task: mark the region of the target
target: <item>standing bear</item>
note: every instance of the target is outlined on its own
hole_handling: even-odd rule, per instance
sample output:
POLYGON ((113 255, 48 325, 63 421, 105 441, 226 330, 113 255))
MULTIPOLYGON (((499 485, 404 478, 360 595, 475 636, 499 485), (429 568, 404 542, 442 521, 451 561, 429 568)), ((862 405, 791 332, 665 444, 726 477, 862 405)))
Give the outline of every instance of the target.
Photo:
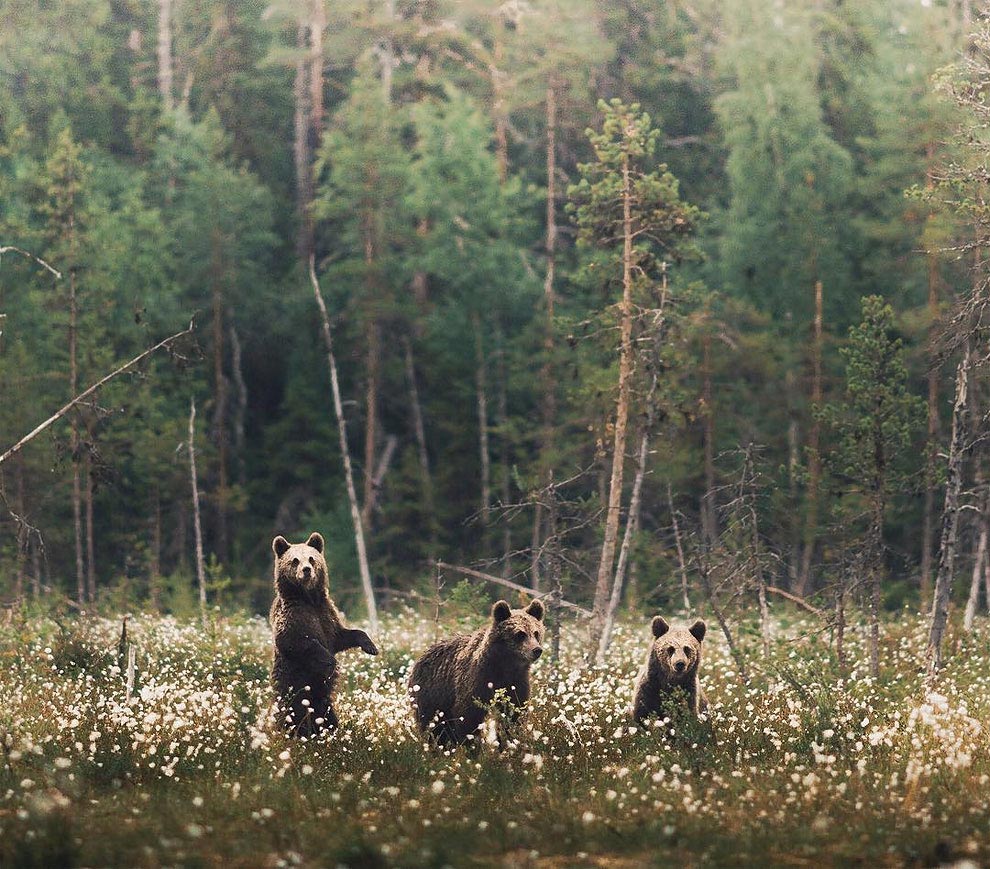
POLYGON ((507 602, 500 600, 492 606, 490 623, 469 635, 459 635, 434 643, 414 665, 409 682, 410 697, 419 727, 423 732, 429 732, 439 746, 458 745, 474 735, 485 719, 496 692, 504 691, 508 704, 507 714, 514 720, 528 701, 530 694, 529 670, 542 653, 544 605, 536 599, 524 609, 511 609, 507 602))
POLYGON ((286 728, 296 735, 312 736, 324 727, 334 727, 339 723, 332 704, 337 675, 335 653, 356 647, 371 655, 378 655, 378 647, 363 630, 347 628, 340 613, 329 596, 328 571, 324 555, 324 538, 314 531, 304 544, 291 544, 282 536, 275 537, 272 546, 275 557, 274 575, 275 597, 269 614, 274 643, 272 682, 277 693, 286 728))
POLYGON ((652 632, 654 640, 645 663, 638 677, 632 715, 639 722, 659 713, 675 692, 680 690, 686 698, 690 711, 695 715, 707 709, 708 701, 698 680, 702 654, 702 642, 706 633, 706 623, 702 620, 697 620, 688 628, 672 628, 664 618, 658 615, 652 620, 652 632))

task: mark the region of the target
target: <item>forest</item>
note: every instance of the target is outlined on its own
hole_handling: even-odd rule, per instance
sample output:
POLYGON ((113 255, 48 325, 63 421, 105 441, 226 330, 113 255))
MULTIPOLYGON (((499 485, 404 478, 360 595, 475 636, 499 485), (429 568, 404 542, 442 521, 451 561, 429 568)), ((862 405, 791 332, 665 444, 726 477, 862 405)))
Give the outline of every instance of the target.
POLYGON ((270 597, 270 537, 324 531, 336 595, 360 607, 363 573, 383 608, 433 596, 437 560, 549 590, 604 612, 611 596, 634 612, 700 596, 749 607, 777 592, 880 611, 930 604, 945 543, 960 597, 990 583, 980 401, 983 196, 981 98, 989 54, 970 2, 760 2, 752 0, 304 3, 67 0, 53 5, 11 0, 3 4, 0 105, 0 429, 4 451, 90 385, 171 334, 179 336, 91 394, 0 463, 0 588, 6 600, 66 599, 81 607, 125 601, 175 613, 195 610, 197 574, 210 604, 263 612, 270 597), (325 338, 332 331, 343 425, 334 414, 325 338), (196 450, 201 531, 195 533, 188 447, 196 450), (350 513, 342 453, 348 453, 359 524, 350 513), (329 327, 323 332, 309 262, 329 327), (959 407, 959 370, 969 387, 959 407))

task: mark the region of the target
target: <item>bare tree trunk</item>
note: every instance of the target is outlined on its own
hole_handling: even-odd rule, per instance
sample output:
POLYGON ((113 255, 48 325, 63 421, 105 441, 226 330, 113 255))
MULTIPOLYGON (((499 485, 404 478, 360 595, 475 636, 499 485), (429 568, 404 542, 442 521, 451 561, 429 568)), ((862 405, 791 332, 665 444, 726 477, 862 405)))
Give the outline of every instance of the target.
MULTIPOLYGON (((381 62, 381 76, 383 96, 386 105, 390 105, 392 98, 392 83, 395 52, 391 33, 387 33, 380 42, 381 62)), ((384 8, 386 27, 391 27, 395 17, 395 0, 384 0, 384 8)))
POLYGON ((648 457, 649 443, 654 413, 652 400, 656 387, 657 379, 655 374, 648 399, 648 417, 641 436, 638 458, 638 466, 634 480, 626 526, 620 551, 605 621, 596 656, 596 664, 603 664, 610 641, 615 617, 620 602, 632 541, 638 530, 642 491, 648 457))
MULTIPOLYGON (((497 363, 497 371, 498 384, 496 414, 496 422, 499 432, 499 484, 501 492, 502 511, 506 510, 512 499, 511 488, 510 463, 511 443, 508 414, 508 368, 506 362, 506 351, 504 334, 500 325, 496 323, 497 363)), ((512 574, 512 525, 503 514, 503 531, 501 571, 504 578, 512 574)))
MULTIPOLYGON (((556 92, 552 78, 546 92, 546 161, 547 183, 545 249, 546 257, 546 270, 544 282, 544 304, 546 318, 543 345, 544 358, 541 370, 541 379, 543 390, 543 428, 541 449, 540 472, 544 486, 549 482, 555 442, 554 429, 557 413, 553 358, 555 346, 554 320, 555 312, 555 273, 557 242, 556 201, 556 141, 557 119, 556 92)), ((541 503, 537 503, 535 511, 532 538, 532 553, 531 582, 535 591, 540 589, 539 563, 540 535, 541 524, 543 520, 541 503)))
POLYGON ((555 665, 559 663, 560 656, 561 614, 563 597, 561 573, 560 541, 558 535, 558 502, 553 470, 551 468, 546 491, 549 499, 547 514, 547 579, 551 588, 554 606, 553 619, 551 627, 551 660, 555 665))
POLYGON ((882 472, 877 468, 877 477, 873 482, 872 515, 870 534, 870 590, 869 635, 870 670, 872 678, 878 678, 880 674, 879 647, 880 631, 880 614, 882 599, 883 545, 883 529, 884 501, 880 476, 882 472))
MULTIPOLYGON (((311 141, 311 150, 319 149, 324 119, 323 77, 323 39, 327 24, 326 15, 325 0, 311 0, 311 11, 309 31, 309 84, 310 92, 309 105, 310 113, 309 120, 312 132, 311 141)), ((311 172, 311 167, 307 167, 307 171, 311 172)))
POLYGON ((96 598, 96 580, 94 526, 94 483, 92 469, 92 457, 87 449, 85 468, 86 480, 85 504, 86 543, 87 579, 87 597, 92 603, 96 598))
POLYGON ((224 370, 225 347, 224 343, 223 240, 219 229, 213 229, 211 237, 211 274, 214 399, 214 435, 217 446, 218 479, 216 496, 217 536, 216 544, 217 556, 222 564, 229 560, 228 510, 229 494, 228 461, 227 400, 227 382, 224 370))
POLYGON ((712 546, 718 536, 717 518, 715 504, 714 439, 714 417, 712 383, 712 364, 711 351, 712 343, 710 317, 710 312, 706 312, 705 328, 702 339, 702 382, 703 386, 702 403, 704 470, 705 479, 701 507, 702 529, 708 546, 712 546))
POLYGON ((632 187, 628 154, 624 154, 622 162, 623 242, 623 297, 619 306, 621 322, 621 334, 619 380, 611 475, 603 543, 594 596, 592 634, 592 649, 598 644, 604 627, 610 580, 612 576, 620 517, 633 356, 632 337, 633 312, 632 299, 632 220, 631 213, 632 187))
POLYGON ((809 587, 811 568, 817 537, 819 487, 821 472, 820 439, 820 424, 816 411, 822 404, 823 395, 822 380, 823 324, 823 289, 821 280, 817 280, 814 287, 815 299, 814 331, 812 349, 812 417, 809 436, 809 453, 807 505, 803 555, 797 591, 798 596, 805 597, 809 587))
POLYGON ((15 598, 19 600, 23 597, 26 573, 28 549, 30 540, 30 531, 26 520, 25 475, 23 455, 20 455, 15 466, 16 496, 17 512, 20 520, 17 524, 17 532, 16 543, 17 549, 15 587, 15 598))
POLYGON ((491 501, 488 404, 487 391, 487 374, 480 315, 476 312, 472 312, 471 318, 475 347, 476 377, 476 391, 479 437, 480 471, 480 518, 482 526, 482 553, 486 558, 489 553, 490 506, 491 501))
POLYGON ((985 567, 987 555, 988 529, 990 531, 990 522, 988 522, 988 511, 990 511, 990 499, 984 491, 979 519, 979 533, 977 549, 973 565, 970 590, 964 616, 964 629, 967 633, 972 631, 976 613, 978 607, 981 581, 985 567))
POLYGON ((373 512, 375 508, 376 494, 373 477, 376 462, 378 430, 378 396, 380 365, 380 328, 373 316, 368 322, 366 330, 366 367, 367 371, 366 392, 366 417, 364 453, 364 485, 362 517, 365 532, 370 534, 373 512))
POLYGON ((801 529, 797 519, 799 507, 799 490, 798 475, 800 463, 799 431, 794 398, 795 388, 795 378, 793 372, 789 370, 786 375, 786 386, 790 408, 788 428, 788 467, 789 501, 792 511, 790 550, 787 566, 788 570, 789 588, 793 590, 797 588, 800 569, 801 549, 801 529))
POLYGON ((968 378, 971 361, 971 350, 967 339, 963 358, 957 367, 952 423, 952 431, 948 461, 948 473, 943 514, 940 552, 933 599, 931 621, 927 650, 929 679, 934 680, 942 664, 941 643, 947 623, 952 584, 958 525, 959 499, 962 483, 968 409, 968 378))
POLYGON ((188 453, 189 461, 194 524, 195 546, 195 559, 201 617, 204 629, 207 625, 207 608, 205 571, 201 522, 200 517, 200 505, 195 455, 195 419, 196 413, 195 400, 191 398, 188 437, 188 453))
POLYGON ((406 374, 409 386, 410 406, 417 448, 420 470, 423 504, 423 508, 429 525, 430 547, 429 553, 431 558, 435 557, 438 545, 438 533, 432 476, 430 466, 422 411, 416 379, 416 374, 412 343, 412 339, 406 334, 404 342, 406 374))
MULTIPOLYGON (((86 586, 83 549, 81 478, 80 469, 80 448, 79 423, 77 414, 73 414, 70 425, 70 449, 73 466, 72 499, 77 589, 77 602, 81 608, 86 603, 86 586)), ((69 384, 70 398, 78 394, 77 344, 78 340, 78 303, 76 290, 75 269, 71 268, 69 274, 70 298, 69 341, 69 357, 70 367, 69 384)), ((74 248, 74 220, 70 219, 70 231, 72 235, 74 248)))
POLYGON ((31 580, 32 584, 32 597, 36 602, 40 599, 42 583, 41 540, 37 540, 31 544, 32 568, 31 580))
MULTIPOLYGON (((939 318, 939 292, 937 255, 933 248, 927 254, 928 270, 929 363, 927 377, 928 392, 924 511, 921 546, 920 591, 922 606, 931 598, 932 554, 934 538, 936 471, 938 456, 939 428, 939 374, 935 351, 936 331, 939 318)), ((930 143, 927 150, 929 165, 934 161, 934 144, 930 143)), ((933 170, 929 169, 926 186, 930 189, 934 188, 933 170)))
POLYGON ((234 436, 233 445, 237 470, 237 479, 239 483, 243 483, 246 475, 244 451, 245 439, 245 419, 247 410, 248 398, 247 388, 243 372, 242 350, 237 330, 232 321, 229 328, 229 337, 231 349, 231 359, 233 380, 236 392, 236 400, 232 427, 234 436))
POLYGON ((172 0, 158 0, 159 17, 158 22, 157 56, 158 62, 158 81, 159 91, 166 114, 170 113, 174 110, 172 44, 172 30, 171 26, 172 8, 172 0))
POLYGON ((313 229, 310 205, 312 198, 312 179, 310 165, 309 135, 310 131, 308 69, 306 61, 307 41, 307 24, 302 20, 297 27, 297 53, 294 86, 294 133, 293 152, 296 180, 298 230, 297 235, 297 252, 303 262, 307 261, 313 246, 313 229))
POLYGON ((161 562, 162 540, 162 521, 160 492, 156 487, 154 491, 151 522, 151 545, 149 571, 149 595, 152 608, 155 612, 159 612, 161 608, 161 562))
POLYGON ((667 495, 669 510, 671 515, 677 553, 681 578, 683 601, 685 611, 690 611, 691 606, 689 597, 688 586, 688 577, 685 558, 676 510, 673 502, 671 485, 669 481, 667 483, 667 495))
POLYGON ((363 529, 352 472, 349 449, 347 442, 346 425, 333 350, 333 345, 330 321, 315 272, 314 257, 309 260, 309 274, 320 315, 330 374, 334 409, 337 420, 344 473, 354 530, 358 561, 369 621, 372 632, 378 634, 379 623, 365 544, 363 529))

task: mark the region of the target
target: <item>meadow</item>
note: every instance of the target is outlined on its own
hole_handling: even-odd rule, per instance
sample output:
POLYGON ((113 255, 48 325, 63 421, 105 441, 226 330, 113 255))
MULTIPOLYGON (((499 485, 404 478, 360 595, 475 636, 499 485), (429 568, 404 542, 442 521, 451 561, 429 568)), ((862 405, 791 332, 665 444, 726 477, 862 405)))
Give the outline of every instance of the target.
POLYGON ((990 626, 984 618, 971 635, 950 634, 948 664, 934 692, 924 687, 924 618, 906 611, 885 625, 881 679, 868 678, 865 634, 856 628, 848 638, 851 669, 842 675, 821 625, 783 610, 775 612, 771 655, 764 660, 755 631, 741 630, 752 679, 743 685, 717 628, 709 629, 702 675, 712 706, 707 720, 667 719, 639 729, 626 717, 635 675, 650 643, 649 620, 619 623, 605 667, 583 665, 581 624, 565 622, 558 665, 544 657, 533 669, 533 703, 502 753, 487 741, 479 749, 444 752, 425 746, 414 728, 404 691, 414 657, 440 633, 476 627, 486 616, 465 610, 445 612, 440 623, 412 611, 387 614, 379 641, 382 655, 343 654, 337 704, 341 727, 310 742, 289 740, 268 725, 270 637, 265 619, 214 615, 209 626, 139 613, 127 621, 136 666, 129 692, 126 649, 120 646, 121 618, 13 615, 0 634, 0 867, 104 866, 472 866, 847 865, 886 866, 990 863, 990 626))

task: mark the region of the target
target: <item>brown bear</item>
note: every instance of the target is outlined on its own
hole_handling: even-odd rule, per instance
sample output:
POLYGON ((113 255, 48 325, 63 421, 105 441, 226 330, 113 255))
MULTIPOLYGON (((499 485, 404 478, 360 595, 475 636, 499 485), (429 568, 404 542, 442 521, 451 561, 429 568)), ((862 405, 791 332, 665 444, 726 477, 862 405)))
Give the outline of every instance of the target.
POLYGON ((490 623, 469 635, 459 635, 434 643, 414 665, 409 681, 410 698, 420 730, 430 733, 435 742, 441 746, 461 744, 473 736, 485 719, 496 692, 503 690, 508 703, 506 713, 514 721, 530 697, 529 670, 542 653, 544 605, 536 599, 524 609, 511 609, 507 602, 500 600, 492 606, 490 623))
POLYGON ((686 698, 690 711, 695 715, 707 709, 708 701, 698 680, 702 654, 702 642, 706 633, 706 623, 702 620, 697 620, 688 628, 672 628, 664 618, 658 615, 652 621, 652 633, 655 638, 646 661, 638 677, 634 702, 631 714, 638 723, 661 712, 662 708, 680 688, 686 698))
POLYGON ((270 614, 274 645, 272 679, 287 729, 296 735, 312 736, 325 727, 335 727, 338 722, 332 703, 337 676, 335 654, 356 647, 371 655, 379 654, 377 646, 363 630, 346 628, 342 615, 329 597, 328 570, 324 555, 324 538, 314 531, 305 543, 292 545, 282 536, 275 537, 272 546, 275 557, 274 575, 275 595, 270 614))

